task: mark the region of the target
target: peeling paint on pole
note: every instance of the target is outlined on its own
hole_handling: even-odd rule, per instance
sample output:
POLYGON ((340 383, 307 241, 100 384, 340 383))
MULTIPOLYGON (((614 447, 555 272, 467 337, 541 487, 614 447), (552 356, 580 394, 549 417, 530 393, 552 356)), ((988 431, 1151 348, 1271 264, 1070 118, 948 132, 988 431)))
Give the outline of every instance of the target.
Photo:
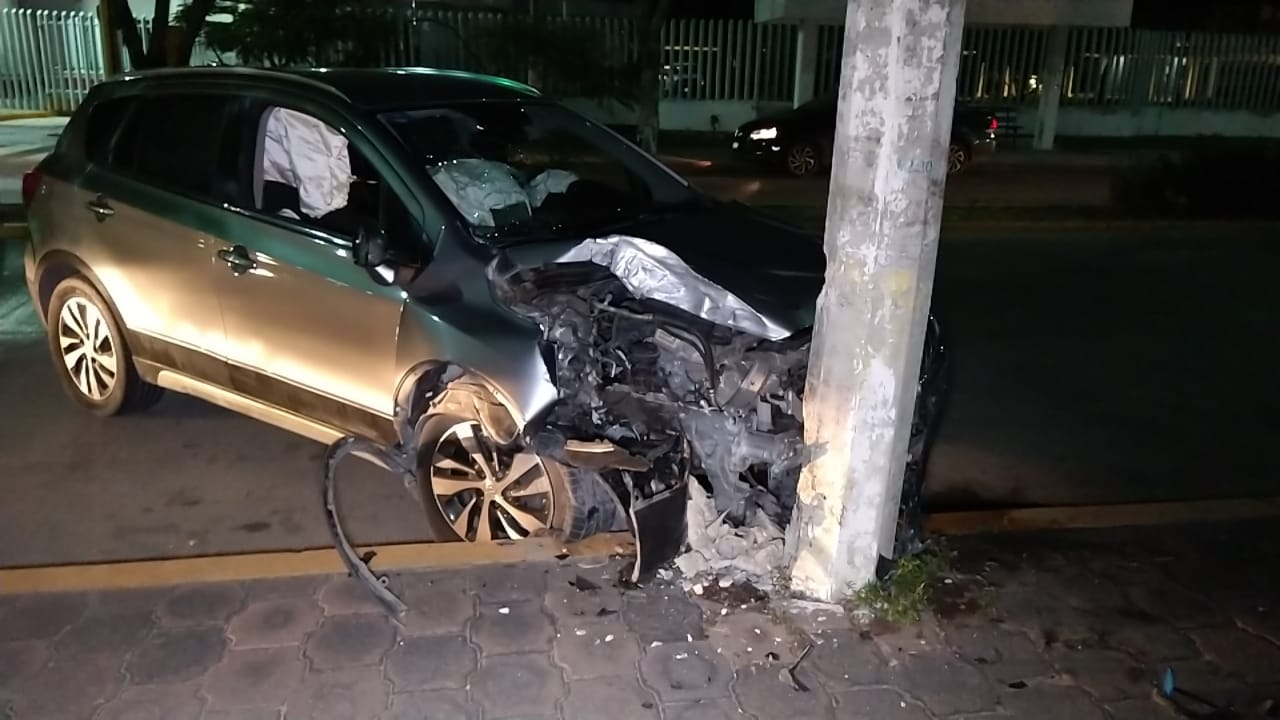
POLYGON ((825 243, 828 266, 816 320, 805 406, 806 440, 824 450, 801 474, 796 517, 790 528, 793 589, 829 601, 872 579, 879 556, 892 547, 934 269, 965 0, 849 0, 825 243))

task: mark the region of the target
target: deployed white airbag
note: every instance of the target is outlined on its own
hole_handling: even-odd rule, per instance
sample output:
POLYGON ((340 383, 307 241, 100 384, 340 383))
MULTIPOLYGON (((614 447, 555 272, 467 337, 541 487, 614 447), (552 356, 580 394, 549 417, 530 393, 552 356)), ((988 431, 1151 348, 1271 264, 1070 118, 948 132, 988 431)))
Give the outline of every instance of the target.
POLYGON ((711 322, 771 340, 777 340, 790 336, 791 332, 764 317, 735 295, 698 274, 669 249, 647 240, 627 236, 616 235, 584 241, 558 258, 560 263, 589 261, 608 268, 635 297, 657 300, 672 305, 711 322))
POLYGON ((578 178, 574 173, 565 170, 555 169, 550 169, 542 172, 530 181, 527 190, 529 200, 533 207, 540 207, 547 197, 552 194, 564 194, 568 189, 578 178))
POLYGON ((349 188, 353 179, 347 139, 324 123, 307 115, 277 106, 271 110, 266 126, 263 150, 263 180, 285 183, 298 190, 300 211, 313 218, 318 218, 347 205, 349 188))
POLYGON ((476 158, 449 160, 430 169, 432 177, 456 208, 474 225, 485 227, 497 227, 493 212, 504 209, 509 216, 505 220, 528 217, 531 213, 530 197, 521 185, 510 167, 504 163, 476 158))

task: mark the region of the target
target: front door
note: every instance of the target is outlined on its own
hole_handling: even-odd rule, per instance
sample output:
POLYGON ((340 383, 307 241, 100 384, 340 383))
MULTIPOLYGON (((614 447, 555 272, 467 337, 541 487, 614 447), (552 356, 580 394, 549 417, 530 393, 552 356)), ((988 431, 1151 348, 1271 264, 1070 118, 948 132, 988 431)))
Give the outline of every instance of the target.
POLYGON ((352 248, 357 232, 380 230, 382 194, 388 191, 346 138, 306 116, 258 105, 245 120, 254 136, 250 206, 236 216, 226 245, 220 250, 226 258, 219 276, 228 361, 234 387, 240 392, 344 431, 383 440, 394 440, 394 397, 399 379, 395 365, 398 330, 406 295, 397 287, 379 284, 352 261, 352 248))

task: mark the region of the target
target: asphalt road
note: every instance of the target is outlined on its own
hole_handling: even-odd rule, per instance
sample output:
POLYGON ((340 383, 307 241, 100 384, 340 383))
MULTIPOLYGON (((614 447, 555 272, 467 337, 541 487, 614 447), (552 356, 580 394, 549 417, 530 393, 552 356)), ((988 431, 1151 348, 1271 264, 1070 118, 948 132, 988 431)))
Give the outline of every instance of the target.
POLYGON ((1280 246, 1267 235, 1182 238, 1169 236, 1013 237, 941 243, 934 306, 946 325, 957 362, 953 393, 926 484, 932 507, 1108 503, 1274 495, 1280 465, 1270 448, 1280 429, 1280 386, 1270 361, 1280 349, 1280 325, 1274 318, 1280 295, 1273 274, 1280 246))
MULTIPOLYGON (((1112 204, 1116 157, 1102 155, 1084 156, 1061 153, 1036 153, 1020 148, 1012 148, 992 156, 977 159, 960 173, 947 178, 945 202, 949 208, 998 207, 1010 208, 1049 207, 1094 208, 1112 204)), ((776 206, 824 206, 827 200, 829 179, 826 175, 798 179, 748 166, 708 153, 710 160, 687 152, 683 155, 667 155, 662 158, 672 168, 685 175, 698 187, 716 197, 752 204, 776 206)))

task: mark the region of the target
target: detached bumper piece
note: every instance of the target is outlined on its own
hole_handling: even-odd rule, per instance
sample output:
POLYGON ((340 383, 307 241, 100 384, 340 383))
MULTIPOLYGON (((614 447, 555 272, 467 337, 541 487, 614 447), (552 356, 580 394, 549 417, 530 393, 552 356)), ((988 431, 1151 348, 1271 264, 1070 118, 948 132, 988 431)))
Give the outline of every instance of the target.
POLYGON ((687 482, 647 499, 634 499, 630 508, 631 525, 634 530, 637 556, 631 572, 630 581, 636 583, 653 575, 657 570, 680 554, 686 541, 687 529, 686 523, 687 482))
POLYGON ((416 481, 414 474, 396 454, 371 441, 353 436, 347 436, 331 444, 326 451, 323 490, 323 500, 328 526, 337 550, 350 574, 362 582, 395 620, 399 623, 409 611, 407 605, 389 589, 387 577, 375 574, 369 566, 367 560, 359 556, 347 538, 337 511, 336 472, 339 463, 352 453, 358 453, 378 460, 381 464, 402 474, 407 485, 411 486, 416 481))

